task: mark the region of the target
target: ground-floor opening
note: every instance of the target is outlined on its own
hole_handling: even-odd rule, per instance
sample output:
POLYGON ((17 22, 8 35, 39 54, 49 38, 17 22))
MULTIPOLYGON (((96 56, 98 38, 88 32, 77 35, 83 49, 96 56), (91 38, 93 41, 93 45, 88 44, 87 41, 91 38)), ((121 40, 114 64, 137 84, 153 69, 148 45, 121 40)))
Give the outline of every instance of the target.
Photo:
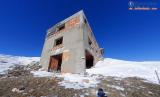
POLYGON ((86 50, 85 51, 85 55, 86 65, 86 69, 88 69, 92 67, 94 63, 94 58, 90 52, 86 50))
POLYGON ((49 72, 57 71, 60 72, 61 70, 62 58, 62 54, 57 54, 59 55, 55 55, 50 57, 50 61, 48 69, 49 72))

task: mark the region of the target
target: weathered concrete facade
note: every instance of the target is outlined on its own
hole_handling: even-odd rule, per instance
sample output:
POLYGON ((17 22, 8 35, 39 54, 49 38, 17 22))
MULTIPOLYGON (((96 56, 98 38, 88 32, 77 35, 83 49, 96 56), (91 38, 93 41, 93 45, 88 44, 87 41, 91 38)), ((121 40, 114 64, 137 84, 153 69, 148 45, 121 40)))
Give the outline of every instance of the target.
POLYGON ((102 55, 102 49, 100 49, 96 41, 91 29, 83 12, 84 11, 79 11, 79 12, 62 21, 50 28, 47 32, 45 41, 42 52, 40 63, 45 70, 52 71, 56 71, 58 70, 64 73, 68 73, 66 72, 73 73, 84 73, 86 68, 90 68, 92 66, 98 61, 103 58, 102 55))

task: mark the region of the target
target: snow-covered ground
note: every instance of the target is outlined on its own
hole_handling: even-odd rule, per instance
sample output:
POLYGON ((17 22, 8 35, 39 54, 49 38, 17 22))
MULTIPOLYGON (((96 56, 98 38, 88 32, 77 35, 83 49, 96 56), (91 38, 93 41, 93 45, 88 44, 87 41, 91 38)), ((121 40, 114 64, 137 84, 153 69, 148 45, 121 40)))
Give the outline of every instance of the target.
POLYGON ((45 71, 38 70, 40 71, 31 71, 31 73, 33 73, 35 77, 49 77, 54 76, 54 73, 45 71))
POLYGON ((0 74, 4 73, 4 71, 9 69, 10 66, 17 65, 26 65, 34 61, 39 61, 40 58, 38 57, 30 57, 16 56, 8 55, 0 54, 0 74))
POLYGON ((113 76, 125 78, 126 77, 138 77, 143 78, 149 81, 154 83, 158 83, 157 78, 155 73, 155 69, 157 71, 160 76, 160 61, 148 61, 142 62, 126 61, 120 60, 108 58, 105 58, 104 61, 100 61, 95 65, 96 66, 90 69, 87 69, 88 74, 100 74, 104 76, 113 76))
POLYGON ((92 87, 96 87, 98 85, 96 84, 100 82, 97 80, 97 76, 86 76, 77 74, 73 74, 67 73, 68 74, 63 74, 59 76, 57 76, 65 79, 61 82, 58 83, 62 86, 65 86, 65 88, 70 88, 79 89, 92 87))
POLYGON ((51 72, 42 71, 38 70, 40 71, 34 71, 30 72, 33 73, 35 77, 51 77, 51 78, 56 76, 56 77, 64 79, 60 82, 59 83, 60 86, 64 86, 66 88, 83 89, 82 88, 96 87, 99 82, 97 78, 98 78, 97 76, 83 75, 79 74, 63 73, 64 74, 56 73, 58 74, 51 72))
MULTIPOLYGON (((38 70, 40 71, 34 71, 30 72, 33 73, 35 77, 46 77, 55 76, 65 79, 62 81, 58 83, 62 86, 65 86, 65 88, 73 88, 78 89, 91 87, 95 87, 99 81, 99 76, 97 75, 110 76, 114 76, 122 78, 129 77, 138 77, 143 78, 150 82, 154 83, 158 83, 157 78, 155 74, 155 70, 157 71, 160 76, 160 61, 148 61, 142 62, 128 61, 113 59, 109 58, 105 58, 103 61, 99 61, 95 66, 90 69, 88 69, 85 71, 89 74, 87 75, 73 74, 68 73, 64 74, 56 74, 44 71, 38 70), (93 75, 94 74, 96 75, 93 75)), ((5 70, 9 69, 10 66, 17 64, 26 65, 34 61, 39 61, 39 57, 22 57, 18 56, 4 55, 0 54, 0 73, 4 73, 5 70)))
POLYGON ((39 71, 31 72, 36 76, 43 77, 48 75, 49 76, 53 75, 59 77, 64 78, 64 80, 58 84, 62 85, 60 86, 64 86, 67 88, 73 88, 78 89, 91 87, 95 87, 98 82, 99 76, 97 75, 110 76, 122 78, 129 77, 139 77, 145 79, 146 79, 146 81, 154 83, 158 83, 158 82, 157 78, 155 74, 155 70, 157 71, 160 76, 160 61, 152 61, 142 62, 126 61, 114 59, 109 58, 105 58, 103 61, 99 61, 93 68, 89 69, 86 70, 89 75, 84 75, 72 74, 66 73, 68 74, 57 75, 53 74, 43 71, 39 71), (94 74, 96 75, 93 75, 94 74))

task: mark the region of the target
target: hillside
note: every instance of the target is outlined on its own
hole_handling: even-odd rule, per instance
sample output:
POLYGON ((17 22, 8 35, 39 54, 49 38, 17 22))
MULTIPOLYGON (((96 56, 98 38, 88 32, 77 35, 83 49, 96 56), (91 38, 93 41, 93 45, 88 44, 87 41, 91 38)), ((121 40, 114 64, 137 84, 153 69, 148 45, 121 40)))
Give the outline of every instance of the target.
POLYGON ((158 82, 157 78, 155 74, 156 69, 160 76, 160 62, 158 61, 137 62, 120 60, 108 58, 106 58, 102 61, 99 61, 95 66, 90 69, 86 69, 87 73, 83 75, 84 74, 72 74, 68 73, 64 74, 47 72, 43 70, 37 62, 39 62, 39 57, 28 57, 18 56, 6 55, 0 54, 0 96, 4 97, 8 96, 17 97, 62 97, 76 97, 96 97, 96 92, 99 87, 103 88, 109 97, 159 97, 160 93, 160 86, 158 82))
POLYGON ((90 69, 89 69, 86 71, 90 74, 100 74, 104 76, 113 76, 125 78, 126 77, 138 77, 143 78, 149 81, 154 83, 158 83, 157 78, 155 74, 155 69, 159 74, 160 76, 160 61, 146 61, 142 62, 128 61, 113 59, 109 58, 105 58, 104 61, 99 61, 94 68, 90 69))
POLYGON ((32 62, 36 62, 40 60, 40 58, 38 57, 31 57, 17 56, 8 55, 0 54, 0 74, 3 73, 5 72, 3 71, 7 71, 5 70, 10 69, 8 68, 14 65, 27 65, 31 63, 32 62))

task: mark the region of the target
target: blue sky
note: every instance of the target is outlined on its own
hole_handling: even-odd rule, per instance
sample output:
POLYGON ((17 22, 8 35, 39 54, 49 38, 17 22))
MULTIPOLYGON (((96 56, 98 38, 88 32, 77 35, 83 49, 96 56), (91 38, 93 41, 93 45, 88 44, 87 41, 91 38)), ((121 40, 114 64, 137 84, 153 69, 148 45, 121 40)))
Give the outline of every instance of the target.
POLYGON ((128 11, 128 0, 0 0, 0 54, 7 54, 25 56, 40 56, 44 41, 46 32, 47 29, 58 22, 66 18, 82 9, 86 15, 91 27, 100 46, 104 48, 105 50, 104 56, 107 57, 128 60, 136 60, 140 61, 149 60, 160 60, 160 11, 128 11))

